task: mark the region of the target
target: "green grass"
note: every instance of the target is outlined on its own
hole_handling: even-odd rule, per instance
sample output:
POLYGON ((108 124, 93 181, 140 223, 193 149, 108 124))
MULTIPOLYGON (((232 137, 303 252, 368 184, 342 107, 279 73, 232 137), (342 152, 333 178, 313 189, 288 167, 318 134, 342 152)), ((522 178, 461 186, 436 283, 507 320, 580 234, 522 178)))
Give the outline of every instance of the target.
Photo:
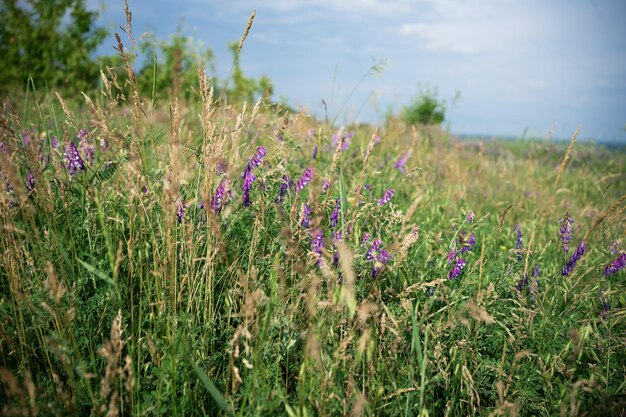
POLYGON ((372 141, 375 127, 360 126, 346 151, 337 152, 330 139, 337 129, 303 114, 283 114, 263 102, 232 105, 207 97, 173 104, 170 109, 113 105, 103 92, 90 108, 81 98, 69 98, 66 112, 55 97, 31 95, 18 115, 5 99, 0 126, 2 185, 0 196, 0 341, 1 408, 4 414, 79 415, 318 415, 489 416, 618 415, 626 409, 625 271, 605 277, 602 269, 615 258, 608 247, 625 236, 626 153, 577 142, 556 187, 554 182, 567 146, 550 142, 458 141, 432 128, 413 131, 396 122, 377 129, 380 143, 372 141), (96 158, 82 171, 70 176, 63 153, 82 129, 87 129, 96 158), (462 257, 467 262, 460 277, 449 281, 448 252, 473 231, 477 243, 462 257), (258 145, 267 147, 267 155, 254 171, 250 207, 242 205, 242 171, 258 145), (393 257, 374 278, 365 233, 380 239, 393 257), (276 204, 284 174, 295 182, 309 165, 315 170, 312 181, 296 195, 293 188, 276 204), (222 179, 228 179, 233 196, 216 215, 211 209, 211 197, 222 179), (559 221, 567 212, 574 220, 570 253, 564 254, 559 235, 559 221), (587 250, 568 277, 560 272, 583 237, 587 250), (325 246, 321 262, 311 247, 311 231, 323 229, 325 246), (538 264, 538 285, 517 291, 515 285, 538 264), (302 203, 312 206, 311 227, 300 226, 302 203), (342 201, 338 227, 330 227, 329 220, 337 199, 342 201), (391 203, 381 207, 378 200, 388 187, 396 191, 391 203), (393 165, 410 148, 404 176, 393 165), (599 290, 612 306, 604 320, 599 290), (516 250, 516 223, 523 233, 522 249, 516 250), (343 245, 330 238, 336 230, 343 230, 343 245), (32 191, 26 186, 28 169, 36 179, 32 191), (179 203, 186 205, 181 223, 177 216, 179 203), (24 130, 31 131, 29 145, 23 141, 24 130), (474 224, 465 220, 470 211, 476 214, 474 224), (52 148, 52 137, 59 137, 60 147, 52 148), (274 138, 280 128, 284 141, 274 138))

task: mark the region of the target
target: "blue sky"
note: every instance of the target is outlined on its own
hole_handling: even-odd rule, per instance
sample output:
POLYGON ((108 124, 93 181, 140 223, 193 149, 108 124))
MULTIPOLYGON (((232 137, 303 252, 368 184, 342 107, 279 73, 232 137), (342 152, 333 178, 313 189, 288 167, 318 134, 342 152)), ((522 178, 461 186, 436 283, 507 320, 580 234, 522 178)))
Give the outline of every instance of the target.
MULTIPOLYGON (((335 116, 351 91, 374 64, 384 58, 387 67, 379 74, 368 76, 359 86, 338 119, 340 123, 362 121, 378 123, 389 109, 396 111, 426 88, 437 89, 439 98, 448 102, 450 129, 455 133, 502 135, 569 138, 579 126, 582 138, 626 141, 626 1, 622 0, 340 0, 247 0, 128 0, 133 16, 133 31, 137 39, 143 32, 153 32, 160 38, 168 38, 182 24, 185 33, 201 41, 215 52, 218 76, 226 75, 232 62, 227 43, 239 40, 252 10, 256 8, 256 19, 241 54, 241 62, 245 75, 257 77, 265 74, 273 80, 276 97, 284 96, 293 107, 307 106, 318 115, 323 115, 322 98, 328 105, 329 118, 335 116)), ((92 7, 105 7, 99 23, 113 30, 124 24, 123 1, 107 2, 89 0, 92 7)), ((114 42, 112 36, 100 50, 109 54, 114 42)))

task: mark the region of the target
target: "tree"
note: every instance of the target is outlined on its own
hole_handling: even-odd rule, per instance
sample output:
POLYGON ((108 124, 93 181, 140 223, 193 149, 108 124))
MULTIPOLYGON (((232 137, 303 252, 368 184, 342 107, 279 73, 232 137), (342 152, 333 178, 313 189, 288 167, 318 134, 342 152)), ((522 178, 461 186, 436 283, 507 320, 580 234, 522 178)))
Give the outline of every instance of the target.
POLYGON ((436 98, 436 93, 431 91, 425 91, 408 106, 404 107, 403 112, 404 121, 409 125, 415 125, 419 124, 426 125, 439 125, 445 120, 445 104, 436 98))
POLYGON ((31 76, 37 85, 46 84, 51 86, 84 90, 95 86, 98 79, 98 66, 92 58, 92 54, 106 36, 106 30, 94 26, 99 12, 88 11, 85 0, 0 0, 0 57, 0 88, 5 91, 17 86, 22 86, 31 76))

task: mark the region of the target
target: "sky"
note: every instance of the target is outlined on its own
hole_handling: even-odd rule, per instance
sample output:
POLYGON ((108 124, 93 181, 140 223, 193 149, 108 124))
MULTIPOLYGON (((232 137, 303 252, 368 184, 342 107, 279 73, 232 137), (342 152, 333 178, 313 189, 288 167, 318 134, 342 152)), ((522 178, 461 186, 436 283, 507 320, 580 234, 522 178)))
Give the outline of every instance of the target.
MULTIPOLYGON (((581 139, 626 142, 626 0, 261 0, 129 0, 135 37, 150 31, 163 40, 169 38, 179 28, 214 51, 218 77, 226 77, 233 61, 227 44, 240 39, 252 10, 256 10, 256 18, 241 53, 240 62, 245 75, 255 77, 266 75, 272 80, 276 99, 283 98, 294 108, 309 107, 319 118, 326 114, 340 124, 359 122, 382 123, 388 111, 397 112, 424 91, 432 91, 447 104, 447 126, 455 134, 569 139, 579 127, 581 139), (384 64, 382 70, 371 71, 376 64, 384 64)), ((98 24, 117 32, 125 22, 122 1, 89 0, 90 7, 103 9, 98 24)), ((114 53, 112 35, 100 49, 100 53, 114 53)))

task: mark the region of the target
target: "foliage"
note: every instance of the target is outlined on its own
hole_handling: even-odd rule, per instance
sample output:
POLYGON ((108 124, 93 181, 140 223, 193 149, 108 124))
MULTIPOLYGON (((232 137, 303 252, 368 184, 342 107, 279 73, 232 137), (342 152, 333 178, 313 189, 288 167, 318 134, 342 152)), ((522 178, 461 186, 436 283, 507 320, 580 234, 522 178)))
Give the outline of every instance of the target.
POLYGON ((178 79, 179 86, 187 99, 193 97, 190 88, 198 85, 198 75, 197 68, 200 63, 214 72, 213 67, 214 56, 211 49, 203 47, 200 43, 194 42, 193 38, 184 35, 179 27, 179 32, 166 41, 156 39, 155 34, 148 34, 141 40, 140 49, 143 59, 143 67, 139 70, 138 77, 139 89, 143 96, 150 97, 155 96, 165 100, 170 96, 171 90, 175 86, 174 79, 178 79))
POLYGON ((46 85, 73 90, 85 90, 95 86, 98 75, 98 67, 91 55, 104 38, 106 33, 104 29, 96 27, 95 23, 98 13, 88 10, 84 0, 29 0, 25 2, 14 0, 2 0, 0 8, 0 56, 0 88, 6 90, 11 87, 24 85, 31 76, 37 85, 46 85))
POLYGON ((403 108, 403 117, 406 124, 410 126, 421 125, 440 125, 444 120, 446 111, 444 102, 438 100, 434 91, 426 91, 413 100, 411 104, 403 108))
POLYGON ((262 76, 257 80, 245 76, 241 68, 237 42, 229 43, 229 48, 233 56, 232 82, 232 86, 228 91, 228 96, 234 101, 238 103, 247 101, 252 102, 256 101, 261 96, 270 97, 273 93, 273 86, 271 81, 267 76, 262 76))

